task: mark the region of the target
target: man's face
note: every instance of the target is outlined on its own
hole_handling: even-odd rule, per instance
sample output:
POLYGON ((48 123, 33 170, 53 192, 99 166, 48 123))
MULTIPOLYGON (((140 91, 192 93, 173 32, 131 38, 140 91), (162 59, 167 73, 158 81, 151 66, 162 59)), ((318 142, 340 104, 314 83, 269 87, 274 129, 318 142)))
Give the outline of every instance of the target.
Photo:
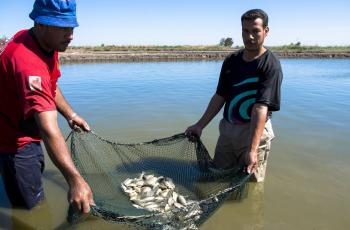
POLYGON ((266 37, 269 30, 270 29, 266 26, 264 29, 263 24, 263 20, 259 18, 258 18, 254 20, 244 20, 242 26, 242 36, 245 47, 248 51, 258 51, 263 45, 265 37, 266 37))
POLYGON ((56 51, 62 52, 66 50, 70 42, 72 41, 73 37, 73 32, 74 28, 70 27, 62 27, 48 26, 44 26, 45 28, 44 38, 45 40, 45 45, 49 48, 56 51))

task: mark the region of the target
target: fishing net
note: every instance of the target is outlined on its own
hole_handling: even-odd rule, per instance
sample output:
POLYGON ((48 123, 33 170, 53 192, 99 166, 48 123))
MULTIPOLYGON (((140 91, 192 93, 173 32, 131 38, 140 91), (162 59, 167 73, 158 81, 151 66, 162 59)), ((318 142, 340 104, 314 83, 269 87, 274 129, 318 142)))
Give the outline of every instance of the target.
MULTIPOLYGON (((96 205, 91 208, 91 214, 113 222, 126 224, 146 229, 195 229, 208 219, 221 204, 229 197, 240 198, 245 194, 247 182, 250 176, 238 168, 226 170, 218 170, 212 167, 212 159, 200 139, 189 140, 184 134, 179 134, 169 137, 148 142, 133 144, 119 143, 104 139, 92 132, 72 132, 67 139, 67 143, 70 148, 75 165, 89 184, 93 192, 96 205), (145 174, 161 178, 171 178, 175 186, 174 191, 190 201, 185 207, 174 207, 163 212, 153 211, 135 207, 121 187, 122 182, 129 178, 140 178, 145 174)), ((68 213, 68 222, 73 223, 79 222, 79 215, 70 209, 68 213)))

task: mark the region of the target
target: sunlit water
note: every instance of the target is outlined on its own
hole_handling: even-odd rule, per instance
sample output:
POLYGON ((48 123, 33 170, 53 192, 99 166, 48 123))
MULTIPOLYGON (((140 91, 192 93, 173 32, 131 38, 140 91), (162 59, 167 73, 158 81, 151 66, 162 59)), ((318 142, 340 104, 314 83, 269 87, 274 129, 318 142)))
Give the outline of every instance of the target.
MULTIPOLYGON (((350 181, 350 152, 349 148, 350 126, 350 60, 298 60, 281 60, 284 74, 281 111, 274 114, 273 123, 277 138, 274 140, 268 166, 268 175, 264 184, 251 184, 248 198, 240 202, 228 201, 199 229, 350 229, 350 181)), ((201 116, 215 90, 222 61, 196 61, 194 62, 161 62, 82 64, 61 65, 62 75, 59 83, 66 98, 80 115, 85 117, 95 132, 108 139, 131 143, 151 140, 169 136, 182 132, 201 116)), ((42 206, 31 211, 11 209, 2 187, 0 185, 0 228, 11 229, 125 229, 126 225, 116 225, 97 219, 90 219, 74 227, 69 227, 65 221, 68 204, 66 198, 67 187, 63 178, 47 157, 47 164, 44 176, 44 182, 47 200, 42 206)), ((209 151, 213 152, 218 134, 218 123, 221 112, 204 131, 202 138, 209 151)), ((69 132, 66 122, 60 118, 59 122, 65 136, 69 132)))

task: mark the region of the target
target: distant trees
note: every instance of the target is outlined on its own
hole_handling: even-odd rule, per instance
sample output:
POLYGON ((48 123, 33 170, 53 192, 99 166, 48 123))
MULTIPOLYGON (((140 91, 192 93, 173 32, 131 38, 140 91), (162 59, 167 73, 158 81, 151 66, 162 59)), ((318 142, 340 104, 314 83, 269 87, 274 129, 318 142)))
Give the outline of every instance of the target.
POLYGON ((1 36, 0 39, 0 49, 6 44, 7 40, 8 39, 4 36, 1 36))
POLYGON ((288 45, 283 46, 285 47, 292 50, 299 50, 305 48, 305 46, 302 46, 301 42, 299 41, 295 43, 291 43, 288 45))
POLYGON ((219 44, 220 46, 231 47, 232 47, 233 43, 234 43, 232 38, 228 37, 226 38, 221 38, 219 44))
POLYGON ((296 44, 292 43, 289 45, 291 46, 300 47, 301 46, 301 42, 299 41, 295 43, 296 44))

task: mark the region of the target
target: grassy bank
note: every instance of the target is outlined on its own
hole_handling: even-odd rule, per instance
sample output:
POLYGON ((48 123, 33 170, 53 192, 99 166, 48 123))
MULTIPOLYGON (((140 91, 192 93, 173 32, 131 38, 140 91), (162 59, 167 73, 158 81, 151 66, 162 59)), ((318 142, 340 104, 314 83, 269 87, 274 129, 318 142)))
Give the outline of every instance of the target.
MULTIPOLYGON (((120 51, 143 51, 145 52, 150 51, 154 52, 161 51, 167 52, 176 51, 192 51, 196 52, 215 51, 226 51, 228 52, 243 48, 242 46, 228 47, 216 45, 200 46, 189 46, 185 45, 171 46, 163 45, 165 46, 125 46, 107 45, 103 45, 97 46, 71 46, 66 50, 69 52, 97 52, 120 51)), ((295 44, 286 45, 280 46, 266 46, 270 49, 275 52, 298 53, 350 53, 350 46, 305 46, 297 43, 295 44)), ((0 50, 5 43, 4 41, 0 41, 0 50)))
MULTIPOLYGON (((156 61, 167 60, 171 61, 176 60, 210 60, 219 59, 221 60, 231 53, 244 47, 237 46, 233 47, 228 47, 216 45, 208 46, 129 46, 101 45, 99 46, 70 46, 66 52, 60 53, 60 61, 68 63, 77 62, 124 61, 156 61)), ((304 46, 299 43, 281 46, 267 46, 280 58, 350 58, 350 46, 304 46)), ((0 43, 0 51, 3 44, 0 43)))
POLYGON ((73 50, 90 51, 227 51, 234 50, 234 48, 214 45, 212 46, 185 46, 187 45, 181 46, 165 46, 167 45, 161 46, 126 46, 106 45, 103 45, 99 46, 74 46, 69 48, 73 50))
POLYGON ((294 44, 296 45, 273 46, 269 47, 272 51, 281 52, 290 52, 309 53, 349 53, 350 51, 350 46, 305 46, 294 44))
MULTIPOLYGON (((237 46, 233 47, 228 47, 216 45, 208 46, 127 46, 105 45, 99 46, 77 46, 69 47, 69 50, 73 51, 90 52, 125 51, 233 51, 244 47, 237 46)), ((316 53, 346 53, 350 52, 350 46, 305 46, 297 44, 289 44, 291 45, 275 46, 267 46, 273 51, 280 52, 284 52, 309 53, 307 52, 316 53)))

